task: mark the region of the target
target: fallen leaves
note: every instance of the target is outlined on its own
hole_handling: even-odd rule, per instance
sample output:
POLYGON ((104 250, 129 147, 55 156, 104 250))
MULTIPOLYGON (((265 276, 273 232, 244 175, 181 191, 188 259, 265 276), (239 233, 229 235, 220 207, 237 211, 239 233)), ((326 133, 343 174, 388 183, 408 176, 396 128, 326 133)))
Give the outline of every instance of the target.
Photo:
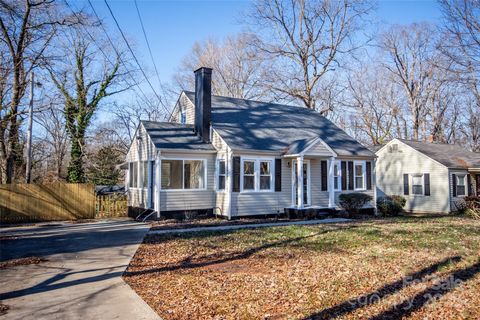
POLYGON ((26 258, 22 258, 9 260, 0 263, 0 269, 5 269, 16 266, 25 265, 38 264, 42 262, 48 261, 47 259, 38 257, 28 257, 26 258))
POLYGON ((165 319, 321 319, 336 316, 341 319, 404 317, 415 319, 433 318, 454 319, 478 318, 480 314, 480 270, 472 268, 478 261, 480 249, 480 222, 458 218, 439 218, 431 219, 410 218, 359 222, 347 225, 302 226, 216 232, 205 232, 177 235, 148 236, 133 258, 124 278, 137 293, 165 319), (466 269, 470 272, 461 286, 444 290, 437 300, 424 298, 421 294, 454 274, 463 275, 466 269), (405 310, 394 307, 410 301, 417 304, 405 310), (405 281, 405 277, 427 269, 411 282, 405 281), (448 260, 456 256, 462 256, 460 261, 448 260))

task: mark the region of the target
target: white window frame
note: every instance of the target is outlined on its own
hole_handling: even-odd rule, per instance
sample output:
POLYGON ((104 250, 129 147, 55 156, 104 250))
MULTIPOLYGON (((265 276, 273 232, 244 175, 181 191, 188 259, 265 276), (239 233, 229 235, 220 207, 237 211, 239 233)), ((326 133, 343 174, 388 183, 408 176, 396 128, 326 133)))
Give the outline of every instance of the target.
POLYGON ((160 190, 164 192, 195 191, 204 191, 208 189, 208 182, 207 178, 208 174, 207 175, 208 167, 208 161, 207 159, 195 158, 162 158, 161 161, 160 166, 160 170, 162 170, 162 162, 165 161, 182 161, 182 184, 181 182, 182 188, 180 189, 164 189, 160 180, 160 184, 159 182, 160 188, 160 190), (184 168, 185 161, 202 161, 204 166, 204 187, 202 188, 198 188, 194 189, 192 188, 188 189, 184 188, 185 182, 184 178, 185 176, 185 172, 184 174, 185 166, 184 168))
POLYGON ((410 178, 411 188, 411 194, 414 196, 424 196, 425 194, 425 183, 424 174, 420 174, 419 173, 415 174, 410 174, 411 180, 410 178), (414 193, 414 185, 413 181, 414 177, 420 177, 421 184, 422 188, 422 192, 419 194, 414 193))
POLYGON ((139 184, 139 171, 140 161, 132 161, 130 162, 129 163, 129 170, 128 185, 129 189, 140 189, 139 184), (134 168, 135 166, 136 163, 136 168, 134 168), (136 170, 131 170, 134 169, 136 170))
POLYGON ((216 191, 220 192, 224 192, 226 191, 227 181, 227 177, 228 171, 227 166, 227 162, 225 158, 218 158, 216 162, 216 191), (222 189, 220 189, 220 185, 219 180, 220 182, 220 176, 223 176, 225 179, 225 187, 222 189), (224 174, 220 174, 220 162, 224 162, 225 164, 225 172, 224 174))
POLYGON ((179 108, 179 121, 177 121, 181 124, 186 124, 186 111, 181 108, 179 108))
POLYGON ((275 192, 274 185, 275 185, 274 181, 275 171, 275 158, 271 157, 241 157, 240 185, 240 193, 266 193, 275 192), (250 189, 244 190, 244 161, 250 162, 254 162, 254 189, 250 189), (260 189, 260 162, 265 162, 270 161, 270 189, 260 189))
POLYGON ((354 161, 353 171, 354 189, 356 191, 365 191, 366 189, 366 161, 354 161), (357 165, 361 165, 362 167, 362 179, 363 177, 362 187, 360 188, 357 187, 356 178, 361 176, 357 176, 356 173, 356 167, 357 165))
POLYGON ((334 182, 333 187, 334 191, 341 191, 342 189, 342 184, 341 186, 342 180, 342 174, 341 165, 341 161, 334 161, 334 173, 333 171, 334 178, 334 182), (335 188, 335 179, 338 179, 337 184, 337 188, 335 188), (337 166, 337 172, 335 172, 335 166, 337 166), (335 173, 337 173, 337 176, 335 176, 335 173))
POLYGON ((466 197, 468 193, 468 189, 467 174, 456 174, 456 189, 457 187, 456 193, 456 197, 466 197), (464 194, 460 195, 458 192, 458 188, 461 175, 462 177, 463 175, 463 180, 464 194))

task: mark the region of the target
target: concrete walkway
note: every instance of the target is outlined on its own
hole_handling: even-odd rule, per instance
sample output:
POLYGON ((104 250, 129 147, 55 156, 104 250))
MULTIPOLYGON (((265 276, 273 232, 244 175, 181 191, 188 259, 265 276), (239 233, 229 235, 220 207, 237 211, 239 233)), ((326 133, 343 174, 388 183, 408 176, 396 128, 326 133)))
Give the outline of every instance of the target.
POLYGON ((1 231, 0 261, 31 256, 40 256, 49 260, 37 265, 18 266, 0 270, 0 300, 10 308, 7 314, 0 317, 0 319, 134 319, 161 319, 122 279, 121 276, 149 229, 148 225, 125 220, 123 221, 111 221, 80 224, 54 224, 31 227, 5 228, 1 231))
POLYGON ((156 234, 183 233, 191 232, 212 231, 234 230, 241 229, 263 228, 268 227, 290 226, 293 225, 314 225, 321 224, 340 223, 352 221, 350 219, 338 218, 331 218, 327 219, 316 220, 296 221, 291 221, 272 223, 247 224, 241 225, 212 226, 208 227, 200 227, 180 229, 154 230, 149 231, 149 235, 156 234))

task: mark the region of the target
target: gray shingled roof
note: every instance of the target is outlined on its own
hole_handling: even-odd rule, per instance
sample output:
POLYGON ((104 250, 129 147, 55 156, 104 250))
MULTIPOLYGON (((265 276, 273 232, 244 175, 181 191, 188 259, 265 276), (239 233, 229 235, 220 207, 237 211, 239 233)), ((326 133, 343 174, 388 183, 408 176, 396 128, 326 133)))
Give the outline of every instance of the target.
POLYGON ((461 146, 455 144, 433 143, 399 139, 398 140, 404 143, 442 164, 450 168, 480 168, 480 153, 472 152, 461 146))
POLYGON ((215 149, 212 144, 203 142, 194 132, 193 125, 189 125, 167 122, 163 122, 141 121, 156 148, 167 149, 178 149, 197 150, 214 151, 215 149))
MULTIPOLYGON (((356 156, 375 157, 375 154, 362 145, 328 120, 315 111, 307 108, 226 97, 218 96, 212 96, 212 126, 233 150, 256 150, 280 152, 284 153, 296 145, 300 144, 299 140, 303 140, 305 144, 318 136, 326 143, 340 156, 356 156)), ((194 103, 194 92, 184 91, 188 98, 194 103)))

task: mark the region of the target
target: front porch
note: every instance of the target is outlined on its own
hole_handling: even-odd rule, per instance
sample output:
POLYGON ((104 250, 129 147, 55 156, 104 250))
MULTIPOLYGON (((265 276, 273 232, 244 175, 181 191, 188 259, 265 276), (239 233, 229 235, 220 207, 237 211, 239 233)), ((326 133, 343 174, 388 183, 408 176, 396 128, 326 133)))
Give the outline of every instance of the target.
POLYGON ((289 214, 309 214, 334 211, 336 207, 335 200, 335 191, 339 189, 339 165, 336 160, 337 154, 320 139, 316 138, 301 144, 293 146, 284 156, 291 171, 291 207, 285 208, 285 212, 289 214))

